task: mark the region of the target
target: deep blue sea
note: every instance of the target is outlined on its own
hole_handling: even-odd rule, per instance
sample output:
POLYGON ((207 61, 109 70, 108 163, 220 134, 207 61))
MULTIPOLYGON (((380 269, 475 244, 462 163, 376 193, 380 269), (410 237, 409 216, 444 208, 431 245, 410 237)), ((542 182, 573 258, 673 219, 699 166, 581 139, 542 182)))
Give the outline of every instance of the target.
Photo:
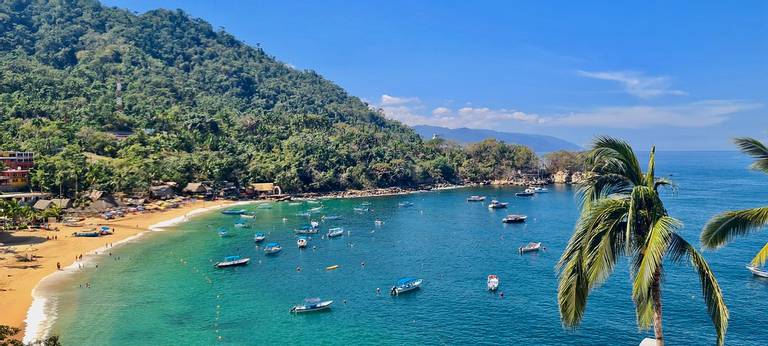
MULTIPOLYGON (((58 302, 58 316, 53 331, 68 345, 245 345, 249 344, 396 345, 434 344, 635 345, 653 332, 637 330, 626 261, 619 265, 610 280, 591 294, 582 326, 574 330, 565 330, 560 323, 556 298, 556 263, 571 234, 577 215, 577 203, 572 186, 550 186, 550 192, 530 198, 514 197, 519 188, 469 188, 387 197, 323 201, 321 215, 340 215, 343 219, 321 223, 321 229, 342 226, 351 233, 333 240, 312 238, 309 249, 298 250, 293 229, 309 222, 296 214, 319 205, 273 203, 271 209, 257 209, 256 204, 244 207, 258 212, 252 229, 231 228, 237 217, 213 212, 164 232, 153 232, 137 242, 113 249, 113 257, 103 256, 97 269, 91 268, 69 279, 67 287, 52 295, 58 302), (295 316, 288 309, 306 297, 320 297, 335 300, 332 311, 295 316), (423 290, 396 297, 385 294, 398 278, 407 276, 424 278, 423 290), (282 243, 284 250, 276 256, 265 256, 252 240, 256 231, 268 232, 268 240, 282 243), (212 263, 234 253, 253 258, 248 266, 223 270, 213 268, 212 263), (476 193, 510 203, 509 210, 491 211, 483 204, 466 202, 466 197, 476 193), (547 250, 537 254, 519 255, 516 248, 532 241, 541 241, 547 250), (498 274, 504 298, 486 291, 486 275, 498 274), (526 224, 502 225, 501 220, 506 213, 528 214, 526 224), (220 238, 215 231, 220 227, 230 227, 234 237, 220 238), (357 213, 352 210, 363 202, 371 202, 371 212, 357 213), (413 208, 398 207, 401 201, 413 201, 413 208), (340 265, 336 271, 325 271, 329 265, 340 265), (78 288, 87 281, 93 288, 78 288), (375 227, 376 218, 385 222, 375 227)), ((686 223, 681 235, 697 245, 700 229, 708 218, 723 210, 764 205, 768 203, 768 176, 748 170, 750 159, 736 152, 658 153, 657 174, 668 175, 680 185, 676 192, 663 195, 670 214, 686 223)), ((731 315, 726 343, 733 345, 768 345, 768 280, 753 277, 744 267, 768 239, 765 232, 735 241, 721 250, 704 252, 723 289, 731 315)), ((715 334, 701 296, 697 276, 690 266, 667 263, 663 288, 664 330, 669 345, 714 345, 715 334)))

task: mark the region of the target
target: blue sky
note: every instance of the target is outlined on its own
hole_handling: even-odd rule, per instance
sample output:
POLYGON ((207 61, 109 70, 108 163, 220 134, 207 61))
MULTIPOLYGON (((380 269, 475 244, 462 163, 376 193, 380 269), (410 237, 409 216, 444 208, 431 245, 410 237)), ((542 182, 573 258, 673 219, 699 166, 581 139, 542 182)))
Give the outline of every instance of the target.
POLYGON ((267 52, 299 69, 312 69, 386 112, 387 116, 411 124, 480 128, 554 135, 584 146, 597 133, 624 137, 637 146, 657 145, 660 150, 734 150, 730 140, 737 135, 768 139, 768 1, 645 1, 641 2, 521 1, 476 2, 458 1, 182 1, 108 0, 103 3, 140 12, 156 8, 181 9, 193 16, 202 18, 252 45, 259 43, 267 52))

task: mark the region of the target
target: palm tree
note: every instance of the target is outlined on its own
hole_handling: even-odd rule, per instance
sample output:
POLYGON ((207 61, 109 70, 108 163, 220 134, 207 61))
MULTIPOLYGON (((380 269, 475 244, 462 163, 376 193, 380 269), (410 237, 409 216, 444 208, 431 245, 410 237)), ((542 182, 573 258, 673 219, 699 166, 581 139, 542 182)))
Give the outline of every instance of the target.
MULTIPOLYGON (((768 223, 768 206, 749 209, 724 212, 710 219, 703 229, 701 236, 701 242, 705 248, 717 248, 723 246, 735 237, 747 235, 751 232, 763 229, 768 223)), ((735 142, 742 152, 756 159, 751 168, 762 172, 768 174, 768 147, 756 139, 748 138, 736 138, 735 142)), ((756 255, 751 261, 753 266, 762 266, 768 259, 768 244, 766 244, 756 255)))
POLYGON ((621 140, 609 137, 598 137, 587 155, 587 167, 592 167, 579 192, 582 204, 582 210, 573 234, 557 266, 559 273, 558 300, 561 318, 565 327, 574 328, 582 321, 589 293, 603 283, 610 275, 620 257, 629 256, 633 284, 632 295, 636 308, 637 324, 642 329, 654 328, 657 345, 663 346, 661 284, 664 275, 663 262, 666 257, 674 262, 689 261, 698 274, 704 299, 716 331, 718 346, 723 344, 728 322, 728 311, 724 303, 721 290, 715 277, 704 258, 676 232, 683 224, 668 214, 659 195, 659 187, 675 187, 670 180, 655 177, 655 147, 651 150, 647 173, 642 172, 638 159, 629 144, 621 140))

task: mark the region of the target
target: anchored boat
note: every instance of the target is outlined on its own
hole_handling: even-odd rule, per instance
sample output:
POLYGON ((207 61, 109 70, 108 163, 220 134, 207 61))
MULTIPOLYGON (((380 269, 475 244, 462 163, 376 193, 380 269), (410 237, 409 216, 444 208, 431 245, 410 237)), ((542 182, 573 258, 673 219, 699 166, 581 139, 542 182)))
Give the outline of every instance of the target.
POLYGON ((467 200, 469 202, 480 202, 484 201, 486 197, 484 196, 473 195, 473 196, 468 197, 467 200))
POLYGON ((319 298, 308 298, 304 300, 304 304, 298 305, 293 306, 290 310, 291 313, 303 313, 329 309, 334 300, 323 301, 319 298))
POLYGON ((406 201, 404 202, 402 202, 398 203, 398 206, 401 207, 412 207, 414 204, 412 202, 406 201))
POLYGON ((332 228, 328 230, 327 236, 328 238, 332 238, 342 236, 344 232, 344 229, 339 227, 340 228, 332 228))
POLYGON ((282 248, 279 243, 275 242, 267 243, 264 249, 265 254, 269 255, 270 254, 274 254, 279 252, 283 249, 282 248))
POLYGON ((521 254, 531 252, 536 252, 540 250, 541 248, 541 243, 539 242, 531 242, 524 246, 519 248, 519 251, 521 254))
POLYGON ((221 268, 236 266, 245 265, 250 261, 250 258, 242 258, 239 256, 228 256, 223 260, 225 261, 217 262, 214 267, 221 268))
POLYGON ((489 209, 500 209, 507 208, 508 204, 509 203, 500 202, 496 200, 492 200, 490 204, 488 206, 489 209))
POLYGON ((423 282, 423 279, 411 278, 402 278, 398 280, 397 285, 392 287, 390 290, 390 295, 397 295, 414 290, 419 289, 423 282))
POLYGON ((509 215, 502 219, 503 224, 504 223, 524 223, 527 218, 527 216, 523 215, 511 214, 509 215))
POLYGON ((299 237, 297 240, 297 244, 298 248, 306 248, 306 247, 308 243, 308 239, 305 237, 299 237))
POLYGON ((225 210, 221 211, 222 214, 227 215, 241 215, 246 213, 246 210, 242 209, 227 209, 229 210, 225 210))
POLYGON ((498 287, 499 283, 499 279, 498 279, 497 275, 492 274, 487 276, 487 287, 489 291, 496 291, 498 287))
POLYGON ((522 192, 518 192, 514 195, 521 197, 529 197, 534 195, 535 193, 536 192, 532 189, 528 188, 522 192))
POLYGON ((762 270, 755 266, 749 265, 747 265, 746 268, 756 276, 767 278, 768 278, 768 271, 762 270))
POLYGON ((257 232, 259 233, 255 233, 254 237, 254 241, 257 243, 264 241, 266 238, 266 234, 262 232, 257 232))

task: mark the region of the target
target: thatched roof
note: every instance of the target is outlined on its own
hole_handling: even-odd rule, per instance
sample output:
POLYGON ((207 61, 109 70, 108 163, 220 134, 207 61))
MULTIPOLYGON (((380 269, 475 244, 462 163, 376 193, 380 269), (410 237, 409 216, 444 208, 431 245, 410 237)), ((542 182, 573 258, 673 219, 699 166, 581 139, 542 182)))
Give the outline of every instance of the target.
POLYGON ((185 192, 192 193, 205 193, 209 191, 209 187, 208 187, 203 183, 188 183, 186 187, 182 190, 185 192))
POLYGON ((175 196, 175 192, 171 186, 165 185, 157 185, 159 186, 154 186, 150 187, 150 189, 152 197, 157 198, 165 199, 174 197, 175 196))
POLYGON ((61 209, 66 209, 71 207, 71 199, 50 199, 52 200, 43 199, 37 201, 33 206, 34 209, 41 210, 45 210, 51 207, 55 206, 61 209))

